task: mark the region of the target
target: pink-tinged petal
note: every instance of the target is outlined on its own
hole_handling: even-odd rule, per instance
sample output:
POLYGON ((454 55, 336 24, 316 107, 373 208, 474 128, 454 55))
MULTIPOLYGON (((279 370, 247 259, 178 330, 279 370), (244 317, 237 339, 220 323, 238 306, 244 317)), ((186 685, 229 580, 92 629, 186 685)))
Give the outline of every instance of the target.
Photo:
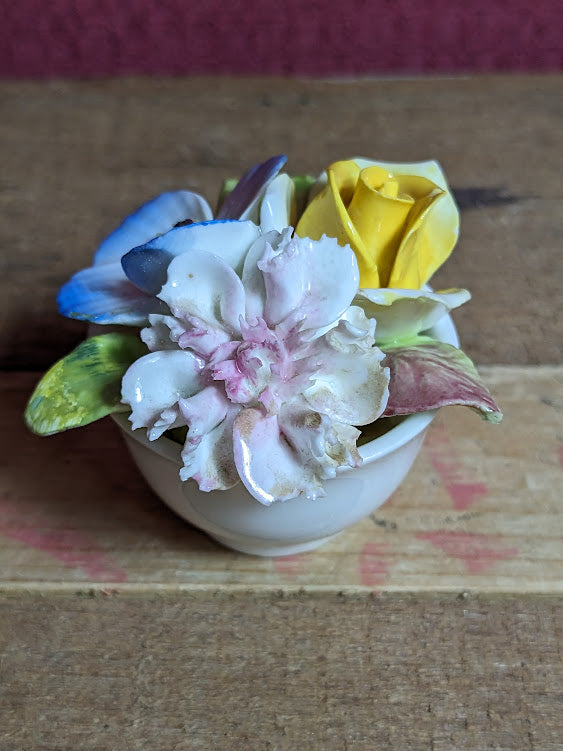
MULTIPOLYGON (((376 321, 370 318, 368 319, 361 307, 355 306, 350 306, 338 323, 338 324, 327 331, 327 340, 330 342, 331 346, 339 351, 345 351, 353 355, 355 352, 368 350, 375 344, 375 337, 376 321)), ((381 360, 384 353, 380 353, 381 360)))
POLYGON ((103 241, 96 252, 94 259, 94 265, 117 262, 126 253, 133 248, 143 244, 155 237, 171 230, 176 224, 188 220, 195 222, 207 221, 213 218, 211 209, 203 197, 190 191, 181 190, 161 194, 141 207, 134 213, 125 219, 121 225, 103 241))
POLYGON ((327 440, 327 454, 337 462, 339 467, 349 466, 352 467, 357 467, 361 465, 363 460, 357 448, 357 441, 362 432, 350 425, 333 421, 332 422, 332 433, 329 440, 327 440))
POLYGON ((168 279, 158 296, 168 304, 174 315, 180 318, 190 315, 196 316, 206 322, 216 326, 226 325, 234 332, 240 331, 239 322, 245 311, 245 292, 241 281, 232 268, 222 259, 205 251, 194 250, 173 259, 168 269, 168 279))
POLYGON ((165 315, 151 314, 149 317, 150 326, 142 330, 140 335, 142 340, 151 352, 169 349, 177 349, 179 339, 185 330, 184 326, 173 316, 165 315))
POLYGON ((182 316, 181 320, 184 325, 184 329, 178 339, 178 346, 184 349, 190 349, 195 353, 205 358, 212 357, 220 347, 230 342, 230 336, 224 329, 212 325, 193 315, 182 316))
POLYGON ((166 350, 145 355, 133 363, 124 375, 122 382, 122 401, 130 405, 132 412, 130 418, 133 430, 142 427, 148 428, 149 439, 153 440, 169 427, 175 427, 178 415, 177 407, 179 399, 190 397, 202 388, 201 373, 203 365, 202 361, 189 352, 178 350, 166 350), (165 410, 174 410, 174 416, 169 412, 165 410))
POLYGON ((217 213, 217 219, 252 219, 258 212, 258 204, 267 186, 276 176, 287 160, 284 154, 272 157, 264 162, 254 166, 242 176, 233 189, 226 197, 221 207, 217 213))
POLYGON ((436 341, 409 347, 399 347, 386 350, 385 365, 389 367, 390 373, 389 398, 384 416, 405 415, 430 410, 449 405, 464 405, 475 409, 487 420, 494 423, 500 422, 502 414, 480 377, 471 360, 462 352, 453 346, 436 341))
POLYGON ((267 416, 259 409, 249 408, 241 411, 235 419, 233 429, 234 457, 239 476, 250 494, 260 502, 267 506, 276 501, 282 501, 302 495, 311 500, 324 496, 324 491, 312 468, 308 464, 304 464, 300 456, 289 444, 280 431, 277 416, 267 416))
POLYGON ((278 243, 267 245, 264 255, 257 265, 263 274, 266 292, 266 302, 264 317, 270 325, 276 325, 298 308, 303 312, 306 329, 322 328, 334 322, 346 311, 358 289, 359 273, 356 258, 349 246, 342 247, 332 238, 322 237, 320 241, 313 241, 308 238, 291 237, 291 228, 280 235, 278 243))
POLYGON ((150 313, 166 312, 167 308, 162 302, 140 290, 127 279, 119 263, 108 263, 84 269, 75 274, 60 290, 57 299, 59 310, 61 314, 71 318, 88 321, 99 324, 114 324, 140 326, 146 324, 150 313))
POLYGON ((165 431, 175 429, 184 425, 183 419, 177 404, 163 410, 153 424, 147 431, 148 438, 152 441, 156 440, 162 436, 165 431))
POLYGON ((182 454, 184 465, 180 471, 180 476, 183 481, 192 478, 198 483, 199 489, 205 492, 227 489, 234 486, 240 481, 234 461, 232 436, 233 430, 233 422, 240 409, 238 405, 230 405, 225 419, 209 432, 203 435, 199 442, 191 442, 188 435, 182 454))
POLYGON ((240 366, 240 358, 236 359, 229 359, 215 363, 212 369, 212 375, 214 380, 224 382, 224 389, 228 397, 233 403, 244 404, 250 403, 256 399, 257 387, 256 389, 257 373, 260 367, 260 362, 256 357, 252 363, 246 362, 241 370, 240 366))
POLYGON ((326 414, 336 421, 352 425, 363 425, 374 421, 384 412, 388 397, 389 370, 381 365, 385 354, 372 344, 373 324, 360 312, 349 311, 350 320, 343 319, 321 339, 313 340, 308 369, 313 370, 312 364, 317 360, 318 366, 311 378, 312 384, 303 392, 306 400, 313 409, 326 414))
POLYGON ((262 391, 267 387, 279 356, 284 354, 278 342, 268 332, 268 338, 257 341, 252 339, 262 328, 260 321, 254 327, 249 327, 241 320, 245 341, 241 343, 233 342, 224 346, 217 351, 211 370, 214 379, 224 381, 225 392, 230 400, 234 403, 246 404, 258 400, 262 391), (225 359, 219 358, 222 353, 228 354, 225 359))
POLYGON ((354 427, 334 422, 327 416, 311 410, 305 402, 298 401, 283 405, 278 418, 280 430, 293 448, 301 457, 301 461, 312 466, 319 478, 326 479, 334 477, 338 468, 346 466, 356 467, 362 462, 356 447, 356 441, 361 432, 354 427))
POLYGON ((378 343, 395 341, 414 336, 431 328, 446 314, 469 300, 471 296, 466 289, 452 289, 436 292, 428 290, 394 289, 360 289, 354 302, 362 307, 367 315, 376 319, 377 323, 375 338, 378 343))
POLYGON ((203 436, 210 432, 220 423, 224 420, 231 405, 222 390, 211 384, 187 399, 180 398, 179 403, 179 409, 189 429, 187 438, 187 442, 194 445, 200 442, 203 436))
POLYGON ((348 352, 327 351, 324 357, 322 366, 314 378, 313 384, 304 391, 304 396, 311 408, 328 415, 334 420, 353 425, 364 425, 374 421, 384 413, 388 398, 389 370, 381 366, 380 355, 374 347, 372 350, 364 353, 357 352, 352 357, 348 352))
POLYGON ((292 224, 292 213, 294 213, 295 193, 295 187, 293 182, 287 174, 280 174, 269 185, 266 190, 260 206, 260 224, 263 234, 272 230, 280 232, 292 224))

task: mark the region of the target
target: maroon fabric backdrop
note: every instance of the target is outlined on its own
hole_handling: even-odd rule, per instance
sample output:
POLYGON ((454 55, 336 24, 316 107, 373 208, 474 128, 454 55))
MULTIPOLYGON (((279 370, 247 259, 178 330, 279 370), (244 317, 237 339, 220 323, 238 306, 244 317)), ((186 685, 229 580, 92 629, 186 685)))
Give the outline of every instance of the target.
POLYGON ((562 0, 407 0, 298 0, 202 0, 198 3, 179 0, 0 0, 0 77, 107 76, 122 74, 209 74, 340 75, 394 73, 504 71, 548 71, 562 68, 563 4, 562 0))

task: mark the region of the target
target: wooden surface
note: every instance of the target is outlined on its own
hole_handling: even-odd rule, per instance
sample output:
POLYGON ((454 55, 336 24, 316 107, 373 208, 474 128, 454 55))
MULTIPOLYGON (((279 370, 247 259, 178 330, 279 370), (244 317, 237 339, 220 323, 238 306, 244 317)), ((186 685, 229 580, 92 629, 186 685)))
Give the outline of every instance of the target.
POLYGON ((347 82, 232 80, 0 83, 1 211, 0 325, 2 432, 0 495, 0 750, 70 749, 444 749, 554 750, 561 748, 561 497, 563 458, 562 211, 560 174, 563 76, 347 82), (501 426, 489 426, 462 408, 441 411, 410 474, 388 505, 316 552, 283 559, 259 559, 226 551, 170 513, 138 479, 111 420, 46 440, 27 435, 20 415, 38 373, 82 338, 84 326, 58 317, 54 300, 59 284, 87 262, 96 244, 131 208, 162 190, 185 187, 203 191, 212 202, 223 175, 237 175, 251 162, 286 151, 293 172, 317 172, 332 159, 355 154, 406 161, 434 157, 442 162, 462 208, 462 241, 433 284, 468 286, 474 299, 454 316, 466 351, 474 358, 506 415, 501 426))
POLYGON ((556 364, 563 362, 563 334, 561 230, 562 76, 532 76, 349 83, 275 80, 180 80, 34 84, 4 83, 0 85, 2 158, 0 212, 10 220, 2 223, 1 366, 11 369, 44 369, 81 339, 85 327, 57 316, 55 294, 71 273, 88 264, 97 245, 131 210, 163 190, 185 188, 201 191, 214 205, 223 177, 236 176, 268 154, 287 153, 291 172, 318 174, 329 162, 357 154, 399 162, 438 158, 464 206, 460 244, 446 265, 434 278, 434 287, 468 286, 474 301, 456 315, 465 350, 479 363, 556 364), (21 295, 33 285, 33 294, 21 295))
POLYGON ((432 749, 436 751, 502 749, 555 751, 561 748, 561 694, 560 631, 563 607, 552 599, 422 596, 364 597, 329 595, 279 595, 187 595, 181 598, 112 596, 86 597, 29 596, 0 600, 0 642, 4 687, 1 740, 2 749, 96 750, 101 749, 257 750, 374 751, 381 749, 432 749))
POLYGON ((120 592, 177 592, 195 589, 228 590, 298 590, 325 592, 397 592, 562 593, 561 457, 560 413, 552 405, 563 405, 563 367, 549 366, 530 368, 500 366, 483 368, 483 374, 506 413, 502 426, 492 426, 464 408, 443 409, 431 426, 421 452, 411 472, 389 503, 314 553, 276 559, 258 558, 222 549, 201 533, 176 519, 145 485, 123 448, 117 427, 108 419, 80 430, 41 440, 27 433, 20 416, 36 376, 6 373, 0 386, 11 437, 4 450, 5 469, 0 480, 0 591, 116 590, 120 592))

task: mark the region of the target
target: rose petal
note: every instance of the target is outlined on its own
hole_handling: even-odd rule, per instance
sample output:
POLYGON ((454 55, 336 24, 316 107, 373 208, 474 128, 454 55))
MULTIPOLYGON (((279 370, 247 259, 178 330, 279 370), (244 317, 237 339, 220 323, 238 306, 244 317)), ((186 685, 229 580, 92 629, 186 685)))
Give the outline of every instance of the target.
POLYGON ((456 347, 438 341, 410 347, 399 347, 386 350, 385 364, 390 370, 389 398, 384 416, 405 415, 430 410, 449 405, 465 405, 477 410, 489 422, 500 422, 502 415, 470 359, 456 347))
POLYGON ((377 322, 375 338, 378 343, 395 341, 414 336, 431 328, 442 316, 469 300, 471 296, 466 289, 452 289, 434 293, 430 291, 418 290, 379 288, 381 289, 360 289, 355 299, 355 303, 363 308, 367 316, 375 318, 377 322))
POLYGON ((122 386, 122 401, 130 406, 132 410, 130 418, 133 430, 147 426, 149 439, 154 440, 168 428, 175 426, 179 414, 177 407, 179 399, 189 397, 201 389, 201 372, 203 365, 202 361, 191 353, 183 350, 166 350, 145 355, 132 364, 123 377, 122 386), (168 411, 163 419, 163 411, 174 409, 174 415, 168 411))
POLYGON ((457 240, 459 227, 459 214, 443 173, 438 163, 433 161, 410 164, 400 164, 356 158, 331 165, 311 189, 309 204, 295 229, 298 235, 318 239, 323 232, 338 239, 340 244, 349 243, 358 256, 362 287, 374 288, 381 286, 417 289, 423 286, 449 255, 457 240), (365 231, 362 222, 371 220, 373 212, 357 206, 362 217, 361 226, 356 227, 348 212, 362 170, 382 169, 399 183, 400 193, 411 194, 416 200, 408 215, 404 229, 399 234, 399 223, 394 224, 392 215, 382 217, 386 226, 390 223, 395 227, 389 257, 382 259, 382 277, 380 278, 376 261, 377 254, 364 241, 359 230, 365 231), (425 195, 421 194, 422 181, 430 181, 434 186, 425 195))
POLYGON ((450 254, 457 241, 459 233, 459 212, 440 164, 433 160, 411 163, 401 163, 381 162, 359 158, 353 158, 361 169, 374 165, 380 166, 397 176, 417 175, 426 178, 444 191, 443 195, 428 208, 428 215, 423 224, 420 220, 420 215, 413 214, 411 221, 397 254, 388 287, 417 289, 422 287, 450 254))
POLYGON ((264 505, 271 505, 274 501, 287 500, 302 494, 308 499, 315 499, 324 495, 322 486, 311 468, 303 463, 280 432, 277 416, 266 416, 258 409, 249 408, 241 411, 235 419, 233 430, 234 457, 238 473, 249 493, 264 505))
POLYGON ((101 243, 94 257, 94 265, 119 261, 122 256, 130 250, 171 229, 178 223, 189 219, 195 222, 199 222, 212 219, 212 212, 207 202, 198 194, 184 190, 161 194, 141 207, 135 212, 124 220, 122 224, 101 243))
POLYGON ((138 289, 127 279, 119 263, 105 263, 100 265, 84 269, 75 274, 60 290, 57 299, 58 307, 61 314, 71 318, 88 321, 99 324, 115 324, 139 326, 146 324, 150 313, 166 312, 167 308, 162 302, 138 289))
POLYGON ((231 267, 222 259, 205 251, 195 250, 176 257, 171 262, 168 271, 168 279, 158 296, 168 304, 174 315, 181 318, 188 315, 196 316, 204 321, 218 326, 226 325, 234 332, 240 331, 239 320, 245 311, 245 292, 241 281, 231 267))

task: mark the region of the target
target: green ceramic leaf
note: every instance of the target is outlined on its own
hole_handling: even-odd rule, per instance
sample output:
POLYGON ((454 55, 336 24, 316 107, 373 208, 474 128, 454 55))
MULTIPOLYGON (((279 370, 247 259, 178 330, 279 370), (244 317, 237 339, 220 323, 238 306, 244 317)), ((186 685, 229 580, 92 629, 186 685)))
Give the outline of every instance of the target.
POLYGON ((295 191, 296 215, 296 224, 308 203, 309 193, 312 186, 315 182, 315 178, 308 175, 301 176, 291 176, 291 179, 294 185, 295 191))
POLYGON ((224 180, 220 189, 216 208, 215 215, 218 213, 222 206, 226 197, 230 194, 238 182, 238 178, 229 178, 224 180))
POLYGON ((375 333, 376 343, 383 349, 388 345, 398 344, 434 326, 441 317, 470 299, 470 293, 464 289, 452 289, 436 292, 425 289, 414 290, 406 289, 378 288, 374 289, 360 289, 353 303, 362 308, 368 318, 374 318, 377 322, 375 333))
POLYGON ((28 403, 25 413, 25 419, 29 428, 38 435, 49 435, 87 424, 116 411, 128 411, 128 406, 120 404, 121 392, 121 379, 132 362, 148 352, 146 347, 136 335, 112 332, 87 339, 68 355, 56 363, 43 377, 36 387, 28 403))

